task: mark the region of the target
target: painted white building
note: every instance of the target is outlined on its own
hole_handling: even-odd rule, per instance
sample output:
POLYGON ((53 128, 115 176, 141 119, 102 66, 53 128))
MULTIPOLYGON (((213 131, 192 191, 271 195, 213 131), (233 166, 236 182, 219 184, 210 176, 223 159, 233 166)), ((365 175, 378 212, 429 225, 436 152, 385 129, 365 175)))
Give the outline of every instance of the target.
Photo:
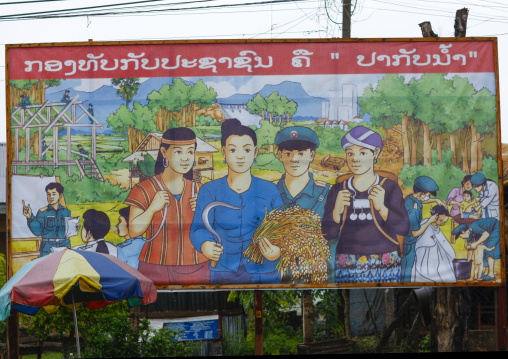
POLYGON ((329 91, 329 103, 323 102, 322 105, 322 117, 327 118, 332 121, 342 121, 346 123, 353 121, 354 122, 359 122, 364 121, 358 115, 358 94, 356 85, 348 84, 342 85, 342 90, 337 90, 329 91))

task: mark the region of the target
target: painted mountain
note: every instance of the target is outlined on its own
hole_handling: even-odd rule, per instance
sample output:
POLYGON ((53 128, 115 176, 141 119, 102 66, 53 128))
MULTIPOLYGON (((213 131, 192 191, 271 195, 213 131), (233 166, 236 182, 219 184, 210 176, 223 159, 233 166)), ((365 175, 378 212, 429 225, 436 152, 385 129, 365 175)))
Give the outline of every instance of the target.
MULTIPOLYGON (((310 120, 315 120, 321 116, 322 103, 329 100, 322 98, 309 96, 298 82, 285 81, 277 85, 265 85, 258 93, 265 98, 274 92, 278 92, 279 96, 284 96, 291 100, 295 101, 298 105, 297 111, 292 118, 293 121, 310 120)), ((79 100, 83 101, 83 105, 87 110, 90 103, 93 104, 94 116, 100 123, 104 125, 103 129, 98 131, 99 134, 112 134, 112 129, 107 124, 107 118, 113 113, 117 111, 124 102, 116 95, 116 89, 112 86, 105 85, 92 92, 78 91, 70 88, 70 96, 74 97, 79 94, 79 100)), ((163 85, 172 83, 173 78, 151 78, 141 83, 137 93, 130 104, 131 109, 133 102, 140 102, 143 106, 148 103, 147 97, 152 91, 160 89, 163 85)), ((252 94, 238 94, 225 98, 217 98, 217 102, 224 105, 231 104, 241 105, 245 104, 257 94, 252 94)), ((64 94, 65 90, 62 86, 61 90, 46 93, 46 100, 53 102, 59 102, 64 94)), ((73 133, 80 134, 86 134, 90 133, 90 129, 73 129, 73 133)), ((85 117, 81 122, 89 120, 85 117)))

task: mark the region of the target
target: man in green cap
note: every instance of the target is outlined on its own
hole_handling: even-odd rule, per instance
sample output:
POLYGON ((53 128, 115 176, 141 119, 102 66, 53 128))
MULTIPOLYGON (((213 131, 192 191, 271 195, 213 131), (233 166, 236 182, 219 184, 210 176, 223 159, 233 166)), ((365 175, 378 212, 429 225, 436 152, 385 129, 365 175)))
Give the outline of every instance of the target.
MULTIPOLYGON (((322 218, 324 214, 324 208, 329 190, 330 184, 320 181, 314 180, 313 174, 309 172, 310 166, 315 156, 315 151, 319 144, 319 140, 315 132, 309 128, 298 126, 293 126, 282 129, 276 136, 275 143, 277 147, 277 156, 284 166, 285 172, 277 183, 277 187, 286 206, 299 206, 303 208, 312 210, 322 218)), ((331 247, 331 253, 335 253, 335 243, 331 247)), ((333 255, 329 264, 331 266, 334 262, 333 255)))
POLYGON ((322 217, 324 213, 324 206, 330 185, 322 181, 315 181, 312 173, 309 172, 310 165, 315 156, 315 151, 319 144, 319 140, 315 132, 309 128, 298 126, 286 127, 278 133, 275 139, 275 144, 277 147, 277 156, 284 165, 285 171, 280 180, 278 181, 277 186, 284 202, 288 206, 293 206, 297 205, 303 208, 310 209, 318 214, 322 217))

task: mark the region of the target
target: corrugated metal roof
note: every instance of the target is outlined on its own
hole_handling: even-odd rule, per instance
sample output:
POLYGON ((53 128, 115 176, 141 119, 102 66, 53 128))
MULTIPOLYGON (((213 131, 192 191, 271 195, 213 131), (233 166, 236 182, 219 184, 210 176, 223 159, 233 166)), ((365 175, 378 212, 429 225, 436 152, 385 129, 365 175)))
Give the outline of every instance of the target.
POLYGON ((0 143, 0 203, 6 203, 6 202, 7 194, 6 196, 7 188, 7 156, 6 143, 0 143))
POLYGON ((243 308, 238 301, 232 302, 227 301, 229 291, 217 291, 195 292, 160 292, 159 290, 157 297, 157 302, 147 305, 147 311, 154 313, 181 312, 210 312, 217 311, 220 306, 221 311, 231 311, 242 310, 243 308))

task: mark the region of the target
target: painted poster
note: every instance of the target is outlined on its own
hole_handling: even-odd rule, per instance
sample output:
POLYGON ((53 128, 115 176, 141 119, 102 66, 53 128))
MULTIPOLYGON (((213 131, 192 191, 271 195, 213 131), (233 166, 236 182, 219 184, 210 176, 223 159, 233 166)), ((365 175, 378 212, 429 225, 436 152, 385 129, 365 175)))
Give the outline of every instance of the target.
POLYGON ((500 137, 496 38, 477 39, 307 40, 264 41, 105 43, 7 45, 9 178, 10 182, 10 271, 15 272, 27 261, 68 248, 100 252, 116 256, 153 280, 160 289, 410 286, 420 285, 493 286, 505 283, 500 171, 500 137))

